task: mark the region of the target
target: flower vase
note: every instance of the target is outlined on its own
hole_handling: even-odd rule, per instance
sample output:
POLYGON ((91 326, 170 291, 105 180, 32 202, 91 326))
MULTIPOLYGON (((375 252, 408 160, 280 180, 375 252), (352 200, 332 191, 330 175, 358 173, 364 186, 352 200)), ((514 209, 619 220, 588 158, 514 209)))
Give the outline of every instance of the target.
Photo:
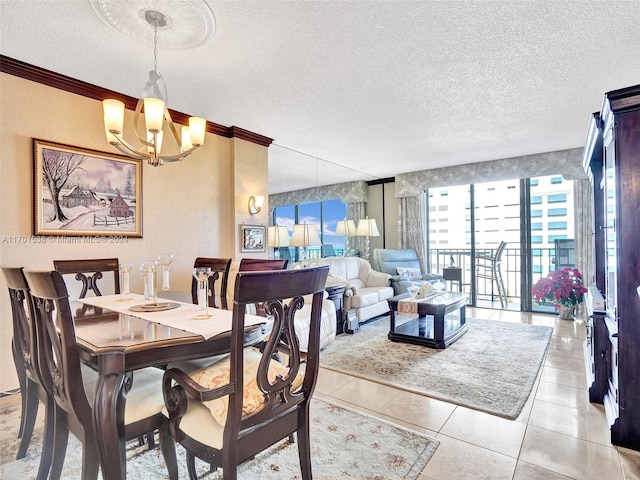
POLYGON ((566 306, 560 305, 560 308, 558 312, 559 318, 569 320, 574 318, 575 312, 575 307, 573 306, 568 307, 566 306))

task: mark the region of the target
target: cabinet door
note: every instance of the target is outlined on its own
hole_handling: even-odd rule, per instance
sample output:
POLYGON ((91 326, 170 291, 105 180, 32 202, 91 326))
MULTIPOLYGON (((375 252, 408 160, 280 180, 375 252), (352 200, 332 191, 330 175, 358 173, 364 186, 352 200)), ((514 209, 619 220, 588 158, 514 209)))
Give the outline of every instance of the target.
POLYGON ((611 126, 605 131, 604 146, 604 173, 605 197, 604 206, 605 210, 604 214, 605 218, 605 241, 606 245, 605 252, 605 264, 606 274, 605 278, 606 290, 606 308, 610 318, 617 322, 617 242, 616 238, 617 194, 617 182, 615 166, 615 143, 614 139, 613 126, 611 126))

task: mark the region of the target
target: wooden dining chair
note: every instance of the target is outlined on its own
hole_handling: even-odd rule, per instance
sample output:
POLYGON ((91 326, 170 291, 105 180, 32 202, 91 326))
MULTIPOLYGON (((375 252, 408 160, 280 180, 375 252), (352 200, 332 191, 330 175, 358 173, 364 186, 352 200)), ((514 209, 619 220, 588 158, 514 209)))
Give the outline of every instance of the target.
POLYGON ((242 258, 239 265, 239 271, 259 271, 282 270, 286 269, 288 264, 288 259, 262 259, 246 258, 242 258))
MULTIPOLYGON (((307 269, 254 272, 239 272, 235 282, 230 353, 229 358, 188 374, 178 369, 168 369, 165 373, 163 388, 167 415, 170 422, 169 431, 163 430, 159 440, 165 458, 175 457, 175 440, 187 450, 187 468, 191 480, 196 480, 195 457, 222 468, 223 480, 237 479, 237 466, 273 444, 297 433, 298 452, 303 479, 311 480, 309 425, 310 400, 315 388, 319 365, 320 322, 325 284, 328 272, 328 266, 307 269), (263 302, 272 321, 272 330, 263 352, 244 346, 245 317, 247 305, 263 302), (305 294, 312 305, 306 367, 302 374, 299 344, 294 328, 295 316, 305 301, 305 294), (272 358, 284 341, 289 352, 286 363, 278 363, 272 358)), ((170 471, 170 479, 176 480, 178 471, 170 471)))
MULTIPOLYGON (((97 378, 97 373, 89 369, 93 376, 81 368, 80 353, 76 339, 74 318, 70 307, 67 289, 61 274, 57 271, 45 272, 34 272, 24 271, 31 294, 36 328, 36 342, 41 376, 45 389, 53 400, 55 407, 55 420, 52 462, 49 479, 56 480, 60 478, 66 452, 69 430, 83 443, 82 468, 82 480, 92 480, 97 478, 99 465, 93 418, 93 401, 97 378)), ((125 381, 131 384, 125 406, 123 431, 125 440, 137 438, 150 431, 167 429, 168 425, 161 413, 163 402, 161 386, 163 371, 154 367, 135 371, 135 376, 128 375, 125 381)), ((167 466, 170 472, 178 467, 175 463, 167 466)))
POLYGON ((22 406, 19 433, 20 442, 16 459, 21 459, 26 455, 32 436, 40 400, 44 405, 45 425, 41 455, 39 466, 36 479, 43 480, 47 477, 51 463, 53 451, 53 418, 54 406, 53 401, 44 388, 40 374, 36 344, 35 325, 30 307, 31 299, 28 286, 22 268, 3 267, 2 271, 8 288, 13 320, 12 352, 18 376, 22 401, 22 406))
MULTIPOLYGON (((194 264, 194 268, 204 268, 209 267, 213 273, 208 279, 209 283, 208 289, 211 293, 208 302, 210 307, 217 308, 227 309, 227 287, 229 276, 229 272, 231 264, 231 258, 216 258, 196 257, 194 264), (220 280, 219 295, 221 306, 217 306, 216 295, 215 285, 220 280)), ((192 300, 194 304, 198 304, 197 293, 197 280, 193 276, 191 290, 192 300)))
POLYGON ((101 296, 102 292, 99 288, 99 282, 105 273, 110 272, 113 274, 113 293, 120 294, 119 265, 119 260, 116 258, 107 258, 105 259, 90 259, 68 260, 54 260, 54 268, 63 275, 74 274, 77 281, 81 282, 82 288, 78 298, 85 298, 88 292, 91 291, 97 296, 101 296))

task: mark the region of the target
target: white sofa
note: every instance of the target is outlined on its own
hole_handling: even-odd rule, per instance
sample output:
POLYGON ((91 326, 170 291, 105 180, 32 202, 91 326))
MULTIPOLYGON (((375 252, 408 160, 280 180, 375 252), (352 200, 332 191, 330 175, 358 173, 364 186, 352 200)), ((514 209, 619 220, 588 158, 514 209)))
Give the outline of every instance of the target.
MULTIPOLYGON (((325 298, 323 302, 320 329, 320 348, 323 348, 332 342, 335 338, 337 329, 336 310, 335 304, 327 298, 328 294, 325 291, 325 298)), ((309 333, 309 322, 311 310, 311 296, 305 298, 305 305, 296 313, 295 320, 295 329, 300 345, 301 351, 306 352, 307 350, 309 333)), ((227 295, 227 302, 229 310, 233 308, 233 297, 235 285, 235 280, 238 273, 239 265, 239 261, 232 261, 229 273, 227 295)))
POLYGON ((341 283, 346 285, 344 303, 345 311, 349 312, 354 311, 359 323, 381 315, 389 314, 389 306, 387 300, 394 295, 394 291, 390 284, 391 275, 373 270, 368 261, 358 257, 329 257, 310 261, 309 266, 326 265, 330 267, 327 283, 341 283))

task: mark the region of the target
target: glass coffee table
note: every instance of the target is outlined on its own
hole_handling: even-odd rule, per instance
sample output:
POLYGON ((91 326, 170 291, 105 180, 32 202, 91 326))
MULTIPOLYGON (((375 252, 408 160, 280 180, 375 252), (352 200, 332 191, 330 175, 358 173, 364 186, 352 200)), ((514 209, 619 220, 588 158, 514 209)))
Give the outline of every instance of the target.
POLYGON ((412 300, 408 293, 401 294, 388 299, 390 310, 390 329, 388 337, 392 341, 416 344, 438 349, 443 349, 449 346, 467 332, 466 313, 467 294, 460 292, 435 292, 422 299, 412 300))

